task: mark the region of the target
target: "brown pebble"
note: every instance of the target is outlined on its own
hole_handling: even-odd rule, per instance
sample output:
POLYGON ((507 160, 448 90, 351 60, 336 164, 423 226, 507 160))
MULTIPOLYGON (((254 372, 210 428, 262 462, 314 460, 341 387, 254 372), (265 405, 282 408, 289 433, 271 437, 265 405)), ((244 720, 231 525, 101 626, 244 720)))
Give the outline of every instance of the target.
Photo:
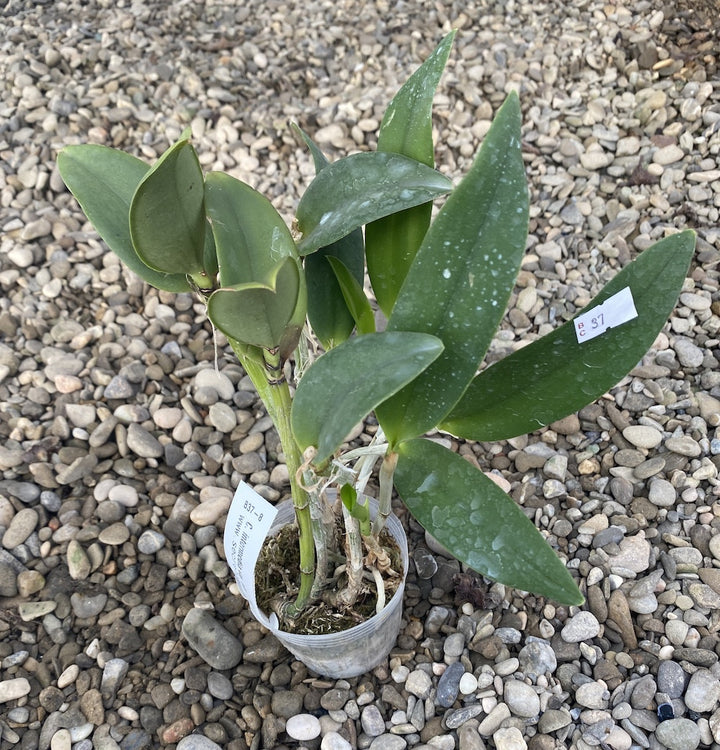
POLYGON ((194 728, 194 722, 189 718, 181 718, 164 729, 161 735, 162 742, 165 744, 175 743, 192 732, 194 728))
POLYGON ((615 623, 623 639, 624 644, 627 649, 635 649, 638 645, 627 600, 624 594, 620 589, 613 591, 608 601, 608 619, 615 623))

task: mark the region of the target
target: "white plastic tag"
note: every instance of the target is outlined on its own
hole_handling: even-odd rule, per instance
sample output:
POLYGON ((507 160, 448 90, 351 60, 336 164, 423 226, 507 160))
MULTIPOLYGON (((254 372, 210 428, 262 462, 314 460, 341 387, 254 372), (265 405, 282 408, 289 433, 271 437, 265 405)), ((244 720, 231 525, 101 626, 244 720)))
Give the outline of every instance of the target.
POLYGON ((258 617, 259 610, 255 597, 254 570, 260 551, 277 512, 276 508, 269 503, 244 482, 239 483, 229 510, 224 533, 224 547, 227 560, 235 576, 237 584, 256 618, 268 627, 267 617, 258 617))
POLYGON ((602 334, 609 329, 616 327, 633 319, 638 316, 630 288, 626 287, 610 297, 600 305, 574 319, 574 323, 577 340, 581 343, 588 341, 602 334))

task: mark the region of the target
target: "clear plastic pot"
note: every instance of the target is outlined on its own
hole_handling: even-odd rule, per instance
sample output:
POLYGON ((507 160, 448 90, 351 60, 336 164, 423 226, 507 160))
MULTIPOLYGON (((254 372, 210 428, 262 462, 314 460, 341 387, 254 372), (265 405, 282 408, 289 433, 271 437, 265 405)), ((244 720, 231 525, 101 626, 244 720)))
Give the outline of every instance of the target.
MULTIPOLYGON (((400 547, 403 564, 403 577, 400 586, 381 612, 362 623, 344 631, 325 635, 302 635, 279 630, 275 616, 269 618, 256 606, 254 592, 246 591, 238 579, 238 585, 243 595, 248 601, 255 618, 271 631, 292 654, 309 668, 319 674, 332 678, 347 678, 364 674, 385 660, 396 641, 401 622, 405 578, 409 563, 407 540, 403 527, 397 518, 392 515, 387 519, 386 528, 400 547)), ((294 509, 291 501, 286 501, 277 506, 277 515, 268 533, 272 536, 284 526, 294 521, 294 509)), ((370 498, 371 516, 377 512, 377 501, 370 498)))

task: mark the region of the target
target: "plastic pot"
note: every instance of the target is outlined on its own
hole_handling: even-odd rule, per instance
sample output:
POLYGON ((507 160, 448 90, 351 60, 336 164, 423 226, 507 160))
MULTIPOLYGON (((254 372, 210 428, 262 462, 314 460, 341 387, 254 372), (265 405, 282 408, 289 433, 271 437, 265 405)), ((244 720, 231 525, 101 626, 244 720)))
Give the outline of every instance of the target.
MULTIPOLYGON (((409 564, 407 539, 402 524, 392 514, 386 521, 386 528, 398 544, 402 554, 403 568, 402 582, 382 611, 364 622, 344 631, 323 635, 303 635, 282 631, 277 626, 277 619, 274 615, 270 618, 257 607, 255 592, 247 591, 239 579, 238 584, 242 594, 248 601, 255 618, 273 633, 287 650, 314 672, 334 679, 353 677, 366 673, 385 660, 396 641, 400 629, 405 578, 409 564)), ((288 500, 277 506, 277 514, 267 535, 276 534, 284 526, 294 521, 295 516, 292 501, 288 500)), ((377 501, 370 498, 371 515, 376 515, 377 501)))

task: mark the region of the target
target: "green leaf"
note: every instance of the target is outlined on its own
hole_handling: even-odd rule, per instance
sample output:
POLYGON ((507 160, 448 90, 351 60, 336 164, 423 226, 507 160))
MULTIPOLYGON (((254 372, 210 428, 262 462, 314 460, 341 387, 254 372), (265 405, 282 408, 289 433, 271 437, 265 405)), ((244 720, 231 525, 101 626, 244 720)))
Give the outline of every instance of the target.
POLYGON ((130 206, 130 232, 133 244, 138 255, 145 264, 156 270, 169 273, 180 270, 188 275, 202 272, 206 225, 203 195, 203 175, 195 150, 187 140, 180 140, 167 150, 145 176, 137 187, 130 206))
MULTIPOLYGON (((338 280, 328 262, 329 257, 339 258, 345 266, 351 270, 353 277, 362 283, 364 268, 364 243, 361 229, 357 229, 348 235, 326 247, 320 249, 305 258, 305 275, 308 291, 308 319, 313 330, 325 349, 330 349, 347 339, 352 332, 355 322, 348 308, 338 280)), ((320 172, 329 163, 320 149, 300 127, 293 123, 293 128, 307 145, 313 157, 316 172, 320 172)))
MULTIPOLYGON (((434 150, 432 134, 432 106, 434 94, 447 61, 455 34, 455 30, 447 34, 435 50, 402 87, 390 103, 384 116, 379 133, 377 151, 398 153, 418 160, 431 168, 434 164, 434 150)), ((382 310, 389 316, 400 288, 430 223, 432 210, 431 203, 396 213, 368 224, 365 235, 368 272, 377 301, 382 310)))
POLYGON ((63 180, 100 236, 110 249, 139 277, 156 288, 173 292, 190 291, 190 286, 184 273, 160 273, 150 268, 137 256, 131 241, 128 218, 132 197, 139 183, 150 169, 149 165, 127 153, 99 145, 85 144, 65 147, 58 155, 58 168, 63 180))
POLYGON ((319 147, 314 142, 306 132, 295 123, 291 123, 292 129, 300 136, 307 146, 313 158, 316 173, 321 171, 329 162, 319 147))
POLYGON ((333 243, 364 224, 400 210, 428 202, 452 189, 450 181, 438 172, 412 159, 400 155, 376 152, 364 152, 345 157, 324 167, 316 176, 305 192, 298 206, 297 215, 298 227, 304 236, 298 246, 301 254, 306 255, 333 243))
POLYGON ((299 447, 303 450, 310 446, 318 447, 316 463, 321 463, 331 456, 354 426, 363 419, 382 401, 409 382, 431 363, 442 352, 442 342, 430 335, 402 332, 384 332, 351 338, 322 356, 307 371, 298 385, 292 408, 292 429, 299 447))
POLYGON ((418 521, 444 546, 463 563, 486 576, 501 583, 538 594, 568 605, 580 605, 583 598, 567 569, 516 503, 491 480, 459 455, 434 442, 424 439, 415 439, 404 443, 398 448, 399 458, 394 477, 395 485, 403 501, 418 521))
POLYGON ((214 234, 221 286, 226 287, 242 284, 268 284, 279 263, 286 257, 297 258, 297 252, 290 232, 282 218, 267 198, 246 184, 224 173, 212 172, 207 175, 205 183, 205 203, 214 234))
POLYGON ((276 269, 276 276, 266 285, 256 282, 217 290, 210 295, 207 308, 210 319, 224 334, 244 344, 270 349, 282 345, 288 333, 287 329, 295 309, 300 288, 300 273, 297 261, 292 258, 286 258, 276 269))
MULTIPOLYGON (((205 204, 212 226, 219 269, 220 282, 223 287, 274 288, 274 279, 284 259, 292 258, 296 269, 299 259, 295 244, 285 223, 269 200, 246 184, 224 173, 211 172, 205 180, 205 204)), ((293 297, 295 305, 291 318, 287 321, 285 334, 279 342, 283 358, 289 356, 297 341, 305 320, 307 309, 307 295, 304 273, 299 274, 299 287, 293 297)), ((277 322, 282 315, 266 321, 267 331, 273 331, 272 335, 263 336, 264 340, 277 337, 277 322)), ((260 298, 267 300, 267 310, 272 310, 279 302, 270 302, 267 294, 259 294, 260 298)), ((259 324, 252 324, 256 331, 259 324)), ((226 299, 223 304, 229 305, 226 299)))
POLYGON ((325 247, 306 257, 304 262, 305 274, 308 290, 308 319, 313 330, 324 347, 330 349, 347 339, 352 332, 355 322, 346 302, 339 282, 329 261, 336 260, 342 263, 343 268, 352 268, 349 272, 356 283, 362 282, 364 268, 363 259, 364 249, 362 231, 358 229, 329 246, 325 247))
POLYGON ((329 262, 340 286, 344 300, 360 335, 375 332, 375 323, 373 311, 363 288, 362 284, 338 258, 328 257, 329 262))
POLYGON ((685 231, 667 237, 643 252, 612 279, 582 312, 587 312, 627 286, 631 290, 638 317, 583 343, 578 343, 573 322, 569 321, 551 333, 517 351, 480 373, 474 380, 461 400, 442 423, 441 428, 461 437, 484 441, 503 439, 530 432, 573 413, 602 396, 636 365, 652 344, 674 306, 686 275, 695 244, 695 232, 685 231))
POLYGON ((425 237, 401 290, 388 323, 388 330, 418 331, 438 336, 446 346, 443 354, 418 378, 377 410, 377 415, 391 445, 421 435, 438 424, 461 397, 475 373, 502 317, 517 274, 527 238, 528 197, 520 139, 520 109, 517 95, 512 93, 501 107, 469 172, 447 200, 425 237))

